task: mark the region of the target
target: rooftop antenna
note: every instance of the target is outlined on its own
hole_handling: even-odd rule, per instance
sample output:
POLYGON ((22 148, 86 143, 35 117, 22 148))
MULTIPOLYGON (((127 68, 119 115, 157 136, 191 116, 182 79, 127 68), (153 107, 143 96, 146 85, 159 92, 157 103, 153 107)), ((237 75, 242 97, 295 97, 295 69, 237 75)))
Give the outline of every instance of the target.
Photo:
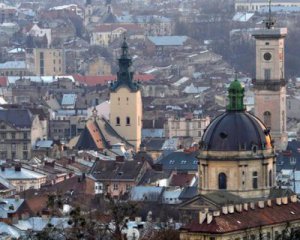
POLYGON ((265 24, 267 29, 270 29, 274 27, 275 23, 275 21, 272 17, 271 4, 271 0, 268 0, 269 4, 269 10, 267 19, 265 20, 264 21, 265 24))

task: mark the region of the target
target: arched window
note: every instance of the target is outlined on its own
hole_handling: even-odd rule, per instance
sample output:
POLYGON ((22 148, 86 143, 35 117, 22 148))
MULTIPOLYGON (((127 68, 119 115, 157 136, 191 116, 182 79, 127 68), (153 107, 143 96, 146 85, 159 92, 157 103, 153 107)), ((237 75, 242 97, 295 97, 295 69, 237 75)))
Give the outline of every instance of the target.
POLYGON ((257 189, 258 187, 258 175, 257 171, 254 171, 252 174, 252 183, 253 189, 257 189))
POLYGON ((264 123, 266 126, 266 127, 271 129, 271 113, 269 111, 265 111, 263 115, 264 115, 264 123))
POLYGON ((116 125, 118 125, 119 127, 120 123, 120 117, 116 117, 116 125))
POLYGON ((126 117, 126 125, 130 125, 130 117, 126 117))
POLYGON ((227 189, 227 177, 225 173, 220 173, 218 177, 218 181, 219 189, 227 189))
POLYGON ((272 182, 273 177, 272 174, 273 176, 272 171, 273 170, 269 170, 269 187, 272 187, 273 181, 272 182))

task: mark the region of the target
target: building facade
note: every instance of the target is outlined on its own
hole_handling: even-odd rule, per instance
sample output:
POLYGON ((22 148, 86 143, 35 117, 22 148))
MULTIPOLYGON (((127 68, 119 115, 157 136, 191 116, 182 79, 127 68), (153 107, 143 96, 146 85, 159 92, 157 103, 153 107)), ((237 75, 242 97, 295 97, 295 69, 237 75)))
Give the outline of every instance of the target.
MULTIPOLYGON (((252 12, 259 11, 261 8, 269 6, 268 5, 268 1, 260 0, 239 0, 235 1, 235 10, 238 11, 248 11, 252 12)), ((296 0, 289 0, 285 1, 279 0, 273 0, 271 3, 272 6, 294 7, 299 7, 300 5, 300 3, 296 0)))
POLYGON ((7 109, 3 110, 0 110, 0 159, 23 159, 27 160, 31 158, 32 147, 34 146, 36 141, 44 137, 43 132, 44 134, 43 127, 37 115, 32 115, 28 110, 22 109, 7 109))
POLYGON ((35 50, 34 48, 32 53, 27 53, 26 56, 26 61, 29 67, 29 71, 33 74, 40 76, 46 76, 61 75, 65 73, 65 55, 63 50, 61 49, 40 49, 36 48, 35 50))
POLYGON ((210 118, 208 117, 200 117, 194 116, 192 117, 184 117, 180 118, 172 117, 169 118, 165 127, 165 136, 169 138, 176 137, 191 137, 196 140, 194 141, 200 140, 204 132, 204 131, 209 124, 210 122, 210 118))
POLYGON ((135 150, 139 150, 141 142, 142 132, 142 101, 140 85, 139 83, 133 80, 133 73, 130 69, 132 64, 132 60, 128 52, 128 45, 124 39, 122 46, 122 54, 119 60, 119 71, 117 75, 117 81, 113 82, 110 87, 110 123, 113 128, 123 137, 130 143, 134 146, 135 150))

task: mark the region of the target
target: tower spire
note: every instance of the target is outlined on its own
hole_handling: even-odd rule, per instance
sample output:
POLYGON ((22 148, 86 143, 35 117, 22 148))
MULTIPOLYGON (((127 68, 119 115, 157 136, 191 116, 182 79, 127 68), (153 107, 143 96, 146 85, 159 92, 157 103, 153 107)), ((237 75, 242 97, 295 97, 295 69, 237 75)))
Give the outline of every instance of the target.
POLYGON ((269 7, 268 16, 266 20, 264 20, 265 25, 267 29, 270 29, 274 27, 276 21, 274 20, 272 16, 271 5, 271 0, 268 0, 269 3, 268 6, 269 7))
POLYGON ((227 106, 227 111, 244 111, 245 109, 244 102, 243 104, 244 93, 244 89, 241 84, 238 80, 237 77, 237 73, 235 73, 235 79, 230 85, 228 89, 228 93, 229 103, 227 106))
POLYGON ((121 55, 119 59, 118 60, 119 66, 119 70, 117 74, 117 81, 113 82, 110 87, 110 91, 115 91, 120 85, 126 86, 132 91, 136 91, 140 89, 140 86, 138 82, 133 81, 133 77, 134 73, 131 69, 132 63, 132 59, 129 53, 128 49, 128 45, 126 39, 126 35, 124 34, 123 42, 121 46, 121 55))

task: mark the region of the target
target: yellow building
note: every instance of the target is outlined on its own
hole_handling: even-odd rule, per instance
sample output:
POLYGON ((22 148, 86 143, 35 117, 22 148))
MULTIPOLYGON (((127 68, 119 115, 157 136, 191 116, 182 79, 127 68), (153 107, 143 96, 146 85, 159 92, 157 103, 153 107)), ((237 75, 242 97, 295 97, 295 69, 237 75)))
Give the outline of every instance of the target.
POLYGON ((111 75, 111 66, 103 57, 99 57, 94 59, 93 59, 89 62, 87 67, 87 71, 86 75, 91 76, 107 75, 111 75))
POLYGON ((135 146, 135 150, 139 150, 141 142, 142 118, 142 100, 140 86, 138 82, 133 81, 133 73, 130 69, 132 64, 132 60, 128 52, 128 46, 125 39, 122 45, 122 54, 119 60, 119 71, 117 75, 117 80, 111 84, 110 89, 110 123, 115 130, 130 143, 135 146))
POLYGON ((36 48, 35 50, 34 48, 32 53, 27 53, 26 57, 26 61, 29 67, 30 71, 31 72, 36 75, 41 76, 46 76, 61 75, 65 73, 65 58, 64 51, 61 49, 42 49, 36 48))

